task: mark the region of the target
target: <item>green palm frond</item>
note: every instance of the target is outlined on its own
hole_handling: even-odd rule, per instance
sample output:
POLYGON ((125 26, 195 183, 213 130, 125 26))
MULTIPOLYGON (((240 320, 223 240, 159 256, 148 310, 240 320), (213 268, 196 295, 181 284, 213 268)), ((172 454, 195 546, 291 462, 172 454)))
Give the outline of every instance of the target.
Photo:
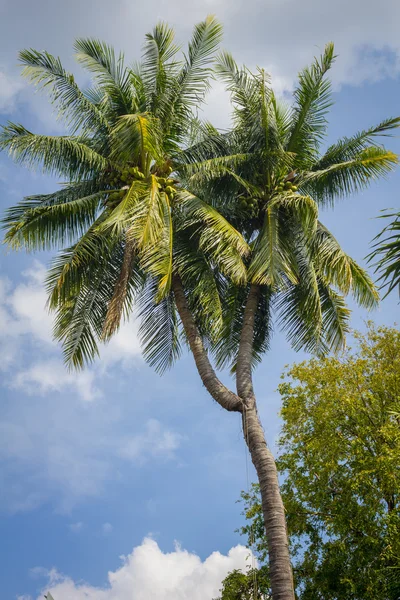
MULTIPOLYGON (((73 198, 66 202, 55 201, 50 204, 46 202, 48 196, 57 197, 57 194, 27 198, 16 206, 8 209, 2 223, 6 233, 4 240, 13 250, 24 248, 30 250, 48 250, 61 245, 68 244, 83 235, 96 219, 101 203, 108 191, 102 191, 73 198)), ((61 190, 60 196, 65 198, 65 190, 61 190)))
POLYGON ((271 286, 274 290, 282 284, 282 279, 286 277, 294 282, 297 280, 292 268, 287 252, 287 231, 282 232, 282 224, 279 217, 279 209, 275 206, 269 206, 265 211, 263 227, 255 241, 252 252, 252 259, 248 271, 249 280, 254 283, 271 286))
POLYGON ((19 52, 20 63, 25 67, 21 73, 33 83, 49 93, 51 99, 59 108, 59 115, 71 129, 71 134, 76 134, 79 130, 85 135, 91 132, 107 132, 109 125, 105 116, 98 106, 90 101, 80 89, 75 80, 73 75, 64 69, 59 59, 46 52, 41 52, 32 49, 19 52))
POLYGON ((341 294, 334 290, 330 284, 322 277, 318 277, 319 294, 321 301, 321 305, 323 324, 322 328, 326 347, 334 351, 344 348, 345 344, 346 336, 349 332, 349 325, 350 311, 346 305, 345 299, 341 294))
POLYGON ((140 321, 139 334, 145 359, 152 366, 161 374, 167 369, 178 359, 181 354, 180 331, 176 309, 172 295, 165 296, 161 301, 155 301, 158 294, 158 281, 154 279, 149 279, 144 287, 137 296, 136 299, 138 310, 138 317, 140 321))
POLYGON ((337 163, 323 169, 306 172, 301 175, 300 187, 310 193, 314 199, 322 204, 327 203, 332 204, 336 198, 344 197, 367 187, 372 181, 383 177, 392 172, 399 162, 396 154, 381 147, 368 147, 358 153, 356 157, 341 163, 337 163))
MULTIPOLYGON (((233 374, 236 370, 236 366, 241 332, 243 324, 243 316, 249 288, 245 286, 237 286, 227 282, 222 288, 221 292, 222 302, 224 307, 222 325, 217 338, 211 345, 218 369, 229 367, 233 374)), ((271 288, 264 286, 260 286, 260 292, 259 301, 255 318, 255 328, 252 353, 252 362, 253 368, 262 360, 264 353, 268 350, 273 329, 272 320, 273 301, 274 297, 271 288)))
POLYGON ((249 253, 249 246, 241 234, 214 208, 199 198, 187 192, 181 192, 179 198, 182 203, 182 209, 186 215, 185 227, 192 225, 199 225, 200 237, 200 247, 205 253, 210 255, 223 272, 233 278, 236 282, 241 283, 246 281, 246 269, 242 259, 249 253))
POLYGON ((219 338, 223 312, 218 280, 212 265, 200 248, 195 235, 186 235, 186 231, 181 232, 178 229, 174 246, 175 258, 175 267, 182 280, 184 287, 188 291, 187 302, 199 326, 200 331, 204 332, 212 340, 219 338))
POLYGON ((372 308, 376 307, 379 297, 372 281, 368 274, 351 259, 343 250, 338 242, 329 230, 320 223, 318 224, 313 243, 313 250, 318 271, 325 282, 338 288, 340 292, 346 295, 351 292, 359 304, 367 308, 372 308))
POLYGON ((107 307, 114 292, 115 280, 110 275, 115 263, 112 254, 112 250, 103 243, 102 252, 104 260, 97 263, 93 260, 84 265, 73 265, 71 269, 65 268, 72 264, 71 257, 72 251, 64 253, 55 260, 47 280, 47 286, 50 294, 49 306, 55 313, 54 327, 53 332, 55 339, 62 343, 66 365, 79 369, 99 355, 98 343, 102 335, 101 325, 106 317, 107 307))
POLYGON ((148 104, 147 108, 149 112, 160 117, 165 117, 168 109, 173 111, 172 100, 172 94, 177 85, 175 84, 178 70, 178 62, 174 58, 179 50, 178 46, 174 44, 174 39, 175 35, 174 30, 164 23, 158 23, 152 33, 146 34, 146 40, 144 48, 143 60, 141 66, 141 72, 146 94, 148 104))
POLYGON ((299 84, 294 93, 294 114, 286 150, 296 153, 299 157, 297 162, 306 161, 313 159, 321 141, 325 135, 327 126, 326 114, 332 103, 331 96, 331 83, 325 77, 332 65, 335 58, 333 43, 328 43, 320 59, 315 59, 314 63, 299 73, 299 84))
POLYGON ((377 125, 366 130, 357 133, 350 137, 345 137, 339 140, 330 146, 324 154, 313 166, 313 171, 323 171, 329 167, 344 163, 359 158, 360 153, 372 146, 379 146, 377 140, 382 136, 386 137, 392 135, 392 131, 400 126, 400 117, 386 119, 377 125))
POLYGON ((70 180, 79 180, 105 171, 110 165, 109 161, 89 146, 87 139, 73 136, 48 136, 35 134, 29 131, 21 125, 9 122, 7 125, 3 126, 0 132, 0 149, 6 149, 15 162, 33 168, 41 166, 44 173, 61 175, 66 177, 70 180))
POLYGON ((300 277, 300 283, 296 285, 289 283, 276 301, 276 307, 279 318, 279 324, 282 330, 286 332, 287 336, 293 347, 296 351, 303 350, 317 354, 322 354, 328 351, 328 347, 324 344, 323 337, 322 307, 320 301, 318 279, 309 272, 308 277, 303 267, 302 275, 306 274, 305 281, 300 277))
POLYGON ((222 39, 222 26, 214 16, 208 16, 204 21, 199 23, 195 26, 183 67, 178 79, 179 85, 178 107, 187 106, 198 106, 204 99, 204 97, 209 88, 209 79, 213 72, 211 66, 213 61, 213 57, 222 39))
POLYGON ((76 40, 74 47, 76 52, 76 57, 79 63, 93 74, 98 85, 104 90, 111 102, 117 116, 128 114, 134 109, 135 103, 135 99, 132 95, 132 88, 130 84, 130 71, 124 66, 124 56, 121 52, 117 57, 113 48, 105 43, 95 39, 81 39, 76 40))
POLYGON ((136 113, 123 116, 119 118, 112 132, 112 158, 123 163, 132 161, 141 166, 142 171, 146 172, 147 166, 146 162, 149 155, 154 162, 162 162, 163 156, 161 150, 161 133, 158 120, 148 113, 136 113))
POLYGON ((216 70, 220 78, 226 83, 227 89, 231 96, 231 100, 235 111, 234 116, 237 124, 245 123, 251 126, 255 115, 258 110, 258 106, 254 99, 258 96, 254 78, 245 66, 240 69, 230 53, 224 51, 219 56, 216 65, 216 70))
POLYGON ((400 212, 396 212, 392 213, 384 211, 380 218, 393 219, 374 239, 375 243, 373 246, 373 250, 367 258, 373 265, 380 276, 378 280, 381 284, 382 289, 386 288, 385 297, 393 290, 397 287, 400 295, 400 212))
POLYGON ((159 290, 155 301, 159 301, 168 295, 171 287, 173 268, 174 232, 169 201, 164 193, 160 195, 163 221, 163 227, 157 240, 141 246, 141 265, 144 270, 157 278, 159 290))

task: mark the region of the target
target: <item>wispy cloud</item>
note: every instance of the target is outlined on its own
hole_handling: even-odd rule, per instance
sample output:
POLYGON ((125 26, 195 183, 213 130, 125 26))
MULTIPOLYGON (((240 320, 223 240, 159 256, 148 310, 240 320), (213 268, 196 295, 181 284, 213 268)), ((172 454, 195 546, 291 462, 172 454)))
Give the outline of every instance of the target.
POLYGON ((124 458, 136 463, 142 464, 153 458, 157 458, 163 460, 169 460, 175 456, 175 452, 181 444, 183 436, 172 431, 164 428, 158 420, 151 419, 147 421, 144 431, 136 435, 129 437, 122 441, 120 449, 120 455, 124 458))
POLYGON ((107 522, 105 524, 104 522, 101 529, 103 534, 104 535, 110 535, 113 531, 113 525, 107 522))
POLYGON ((59 392, 66 389, 75 389, 83 400, 89 401, 102 396, 98 383, 99 379, 106 374, 108 368, 117 364, 132 364, 132 360, 140 360, 141 351, 135 323, 127 323, 122 326, 119 332, 110 343, 102 348, 101 357, 93 367, 81 373, 70 373, 63 364, 61 350, 52 339, 52 317, 45 308, 47 299, 43 283, 45 278, 46 270, 40 262, 34 261, 31 268, 23 272, 23 281, 14 286, 6 277, 0 278, 0 346, 3 357, 0 369, 6 372, 12 368, 13 378, 5 376, 5 383, 11 387, 21 389, 26 393, 32 394, 52 392, 59 392))
POLYGON ((72 523, 68 525, 69 530, 73 533, 76 534, 81 532, 83 528, 83 522, 75 522, 77 523, 72 523))

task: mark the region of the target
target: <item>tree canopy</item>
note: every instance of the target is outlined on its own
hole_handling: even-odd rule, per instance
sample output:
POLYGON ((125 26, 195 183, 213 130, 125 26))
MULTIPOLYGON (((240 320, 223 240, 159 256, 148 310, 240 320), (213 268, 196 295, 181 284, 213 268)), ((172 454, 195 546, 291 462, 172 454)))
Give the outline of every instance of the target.
MULTIPOLYGON (((282 412, 283 424, 279 444, 282 451, 276 465, 284 478, 282 489, 294 561, 294 570, 298 596, 302 600, 398 600, 400 592, 400 333, 396 328, 380 327, 370 324, 366 334, 355 333, 356 346, 336 357, 307 361, 289 368, 279 389, 283 402, 282 412)), ((247 523, 241 531, 248 536, 255 536, 258 555, 263 562, 267 553, 258 489, 255 485, 250 493, 243 493, 247 523)), ((234 600, 243 598, 239 593, 234 600)))
POLYGON ((378 296, 367 273, 350 258, 318 218, 318 208, 369 185, 371 180, 394 169, 398 158, 377 142, 380 135, 388 135, 400 122, 396 117, 337 142, 321 153, 327 130, 327 112, 331 103, 331 88, 327 75, 335 58, 332 44, 328 44, 322 56, 301 72, 291 106, 276 98, 267 75, 262 69, 253 74, 245 67, 239 67, 226 51, 215 56, 223 30, 212 16, 197 25, 185 55, 181 56, 171 28, 161 22, 146 37, 142 61, 131 68, 125 65, 124 56, 98 40, 80 39, 75 42, 76 59, 91 74, 93 86, 82 91, 57 58, 45 52, 26 50, 19 53, 24 75, 38 87, 48 92, 69 134, 61 137, 34 134, 21 125, 10 123, 2 127, 0 145, 19 163, 64 177, 63 188, 49 194, 28 197, 7 211, 3 222, 6 244, 15 249, 62 249, 54 260, 48 276, 49 305, 56 313, 54 336, 62 342, 67 363, 79 368, 96 356, 99 342, 105 341, 116 332, 123 317, 130 317, 135 302, 141 321, 140 332, 145 356, 160 372, 169 366, 181 353, 181 332, 171 285, 174 274, 182 280, 189 308, 219 367, 229 365, 234 369, 247 294, 251 283, 259 288, 256 331, 252 352, 254 361, 259 360, 269 344, 273 318, 281 324, 295 347, 320 352, 343 345, 350 315, 343 298, 350 291, 361 306, 374 307, 378 296), (222 133, 209 124, 200 122, 195 113, 210 87, 210 78, 218 76, 224 81, 233 101, 233 128, 222 133))

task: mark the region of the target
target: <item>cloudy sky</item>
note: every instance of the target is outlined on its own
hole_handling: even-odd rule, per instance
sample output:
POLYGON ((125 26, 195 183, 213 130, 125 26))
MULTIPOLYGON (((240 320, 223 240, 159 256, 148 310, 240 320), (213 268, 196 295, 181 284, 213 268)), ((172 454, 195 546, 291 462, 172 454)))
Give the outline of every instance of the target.
MULTIPOLYGON (((246 459, 237 416, 223 413, 204 393, 188 355, 161 380, 142 362, 134 323, 127 323, 93 367, 78 375, 65 372, 59 350, 51 340, 51 320, 44 309, 43 277, 50 255, 7 254, 3 248, 0 255, 0 466, 0 563, 2 567, 2 598, 34 600, 50 587, 56 600, 173 600, 210 600, 217 595, 221 580, 230 569, 244 567, 249 554, 234 531, 240 523, 240 508, 235 502, 246 483, 246 459)), ((45 97, 34 93, 20 77, 16 52, 29 46, 61 56, 65 65, 84 83, 84 77, 74 64, 72 45, 77 36, 99 37, 125 51, 128 60, 138 59, 144 35, 159 19, 174 24, 179 40, 185 42, 195 22, 214 12, 225 25, 224 46, 250 66, 262 66, 272 73, 275 86, 282 94, 292 90, 297 71, 333 39, 339 56, 332 74, 336 102, 331 115, 330 140, 400 113, 400 38, 398 34, 400 3, 396 0, 328 0, 199 0, 193 4, 179 0, 150 0, 146 2, 91 0, 0 0, 0 121, 20 121, 36 132, 61 133, 45 97)), ((323 217, 348 252, 362 262, 381 223, 374 219, 382 208, 398 206, 399 172, 364 193, 341 202, 323 217)), ((279 432, 279 398, 275 391, 284 365, 303 356, 293 354, 283 337, 277 334, 270 354, 259 369, 256 380, 262 418, 271 445, 279 432)), ((50 191, 57 182, 13 166, 6 156, 0 156, 1 210, 28 194, 50 191)), ((204 114, 222 127, 229 123, 226 97, 218 84, 213 88, 204 114)), ((397 297, 391 297, 371 316, 380 323, 392 324, 398 317, 397 297)), ((362 328, 368 314, 355 308, 352 325, 362 328)), ((387 142, 394 151, 400 152, 398 139, 387 142)))

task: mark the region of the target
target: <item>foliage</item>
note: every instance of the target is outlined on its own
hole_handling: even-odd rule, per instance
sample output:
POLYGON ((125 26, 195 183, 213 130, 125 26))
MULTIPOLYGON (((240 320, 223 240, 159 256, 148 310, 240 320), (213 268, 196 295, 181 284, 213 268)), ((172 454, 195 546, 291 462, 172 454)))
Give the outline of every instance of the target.
MULTIPOLYGON (((339 357, 311 360, 291 367, 279 389, 283 400, 283 427, 279 443, 281 448, 278 468, 285 477, 282 488, 294 561, 294 568, 298 596, 303 600, 397 600, 400 596, 400 334, 396 328, 377 327, 370 323, 366 334, 354 334, 358 345, 355 351, 349 349, 339 357)), ((243 494, 248 522, 242 529, 242 533, 255 536, 258 555, 263 562, 267 555, 258 486, 254 485, 250 493, 243 494)))
POLYGON ((259 569, 249 569, 245 574, 239 570, 235 570, 228 574, 222 583, 221 594, 220 600, 267 600, 271 599, 268 568, 264 566, 259 569))
POLYGON ((393 219, 374 239, 375 243, 372 252, 369 256, 370 263, 375 260, 374 266, 381 277, 377 280, 381 282, 381 287, 386 289, 385 297, 393 290, 397 287, 400 295, 400 212, 390 213, 385 212, 380 218, 393 219))
POLYGON ((141 63, 126 67, 123 55, 96 39, 78 39, 75 45, 77 61, 92 75, 93 87, 81 90, 56 56, 28 49, 19 54, 26 78, 49 94, 69 132, 64 136, 49 136, 32 133, 21 125, 10 123, 2 127, 0 144, 17 162, 65 178, 60 191, 29 197, 7 211, 3 223, 8 246, 30 250, 61 248, 48 274, 49 307, 55 311, 54 337, 63 343, 66 363, 79 369, 97 356, 99 343, 108 340, 132 312, 134 304, 138 307, 144 355, 160 372, 169 367, 181 353, 181 332, 171 285, 174 274, 181 279, 197 325, 219 368, 229 364, 234 371, 246 299, 250 283, 260 287, 253 356, 256 363, 267 349, 274 319, 285 329, 294 347, 322 353, 342 346, 348 327, 349 312, 343 297, 351 292, 360 306, 376 306, 378 295, 368 275, 343 251, 332 234, 318 221, 318 207, 366 187, 372 180, 393 170, 398 158, 379 143, 378 136, 387 135, 400 124, 400 119, 391 119, 330 146, 325 153, 320 153, 327 129, 327 111, 331 103, 328 73, 334 59, 333 44, 328 44, 322 56, 300 73, 292 107, 277 101, 265 71, 252 72, 238 66, 229 54, 221 52, 216 63, 215 54, 221 38, 221 26, 212 16, 197 25, 183 57, 174 41, 174 31, 161 22, 146 37, 141 63), (217 75, 225 82, 234 106, 234 127, 224 134, 195 116, 210 86, 210 79, 217 75))

